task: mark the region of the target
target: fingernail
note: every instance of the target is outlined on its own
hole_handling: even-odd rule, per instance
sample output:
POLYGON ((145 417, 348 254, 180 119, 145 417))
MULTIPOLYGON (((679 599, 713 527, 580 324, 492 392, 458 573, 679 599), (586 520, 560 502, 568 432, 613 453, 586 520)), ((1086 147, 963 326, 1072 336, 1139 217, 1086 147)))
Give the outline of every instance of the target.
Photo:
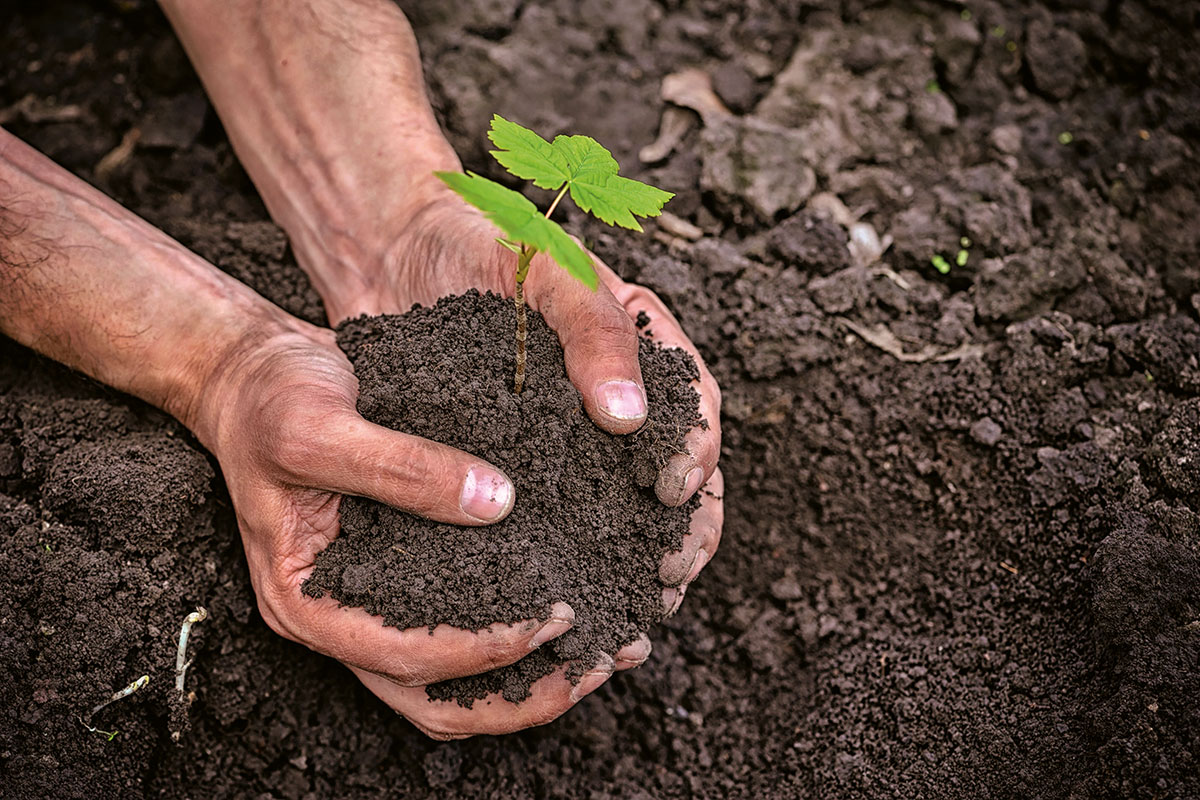
POLYGON ((706 550, 700 549, 698 551, 687 576, 684 581, 685 584, 689 584, 693 581, 708 562, 710 557, 706 550))
POLYGON ((656 494, 664 504, 674 507, 680 506, 698 490, 703 480, 703 471, 694 458, 687 454, 676 454, 660 472, 655 486, 656 494))
MULTIPOLYGON (((638 648, 636 657, 630 657, 618 655, 615 661, 619 664, 635 667, 642 665, 649 657, 652 651, 652 646, 648 639, 638 644, 642 645, 638 648)), ((623 650, 632 648, 622 648, 623 650)))
POLYGON ((667 599, 667 591, 674 591, 674 596, 671 605, 666 612, 664 619, 672 617, 680 608, 684 599, 687 589, 687 585, 685 584, 674 590, 668 590, 664 591, 664 605, 667 599))
POLYGON ((514 494, 513 486, 506 476, 488 467, 478 465, 471 468, 467 474, 462 491, 460 504, 463 511, 476 519, 489 522, 497 520, 506 514, 512 505, 514 494))
POLYGON ((597 397, 600 408, 611 417, 622 420, 636 420, 644 418, 647 412, 646 401, 642 388, 632 381, 620 380, 613 380, 601 384, 597 389, 597 397))
POLYGON ((596 690, 611 677, 614 667, 614 662, 610 656, 605 655, 602 663, 583 675, 579 683, 573 687, 570 696, 572 703, 578 703, 582 698, 596 690))
POLYGON ((664 614, 669 615, 671 611, 674 607, 679 594, 679 590, 673 587, 669 587, 663 590, 662 597, 662 601, 664 614))
POLYGON ((575 617, 573 609, 565 603, 556 603, 551 609, 551 615, 547 622, 531 637, 529 644, 530 650, 535 649, 566 632, 572 628, 575 617))

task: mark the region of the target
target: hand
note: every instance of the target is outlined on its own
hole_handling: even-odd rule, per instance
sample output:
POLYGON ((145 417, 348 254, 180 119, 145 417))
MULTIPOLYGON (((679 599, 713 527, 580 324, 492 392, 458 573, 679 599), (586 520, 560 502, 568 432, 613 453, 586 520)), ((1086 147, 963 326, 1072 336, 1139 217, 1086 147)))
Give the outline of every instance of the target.
MULTIPOLYGON (((665 504, 679 506, 703 486, 704 492, 680 551, 667 555, 660 568, 665 616, 677 612, 688 588, 718 548, 723 522, 723 478, 716 464, 720 450, 720 391, 697 351, 660 299, 646 288, 625 282, 593 256, 602 285, 593 293, 543 256, 534 260, 526 284, 526 298, 560 336, 568 375, 579 390, 588 414, 602 428, 618 435, 633 432, 645 421, 646 411, 634 317, 642 310, 650 317, 649 329, 659 342, 689 351, 699 367, 700 412, 709 427, 692 429, 685 437, 686 453, 675 455, 661 471, 654 489, 665 504)), ((429 184, 434 201, 419 211, 388 250, 368 289, 327 297, 332 321, 360 314, 400 313, 416 303, 431 304, 439 298, 473 288, 513 295, 515 256, 495 242, 498 231, 479 214, 456 197, 429 184)), ((559 671, 536 683, 531 698, 517 707, 495 698, 468 711, 450 702, 430 702, 421 690, 401 696, 382 677, 356 668, 365 684, 430 735, 439 738, 458 738, 478 733, 498 733, 549 722, 603 682, 613 670, 639 666, 649 656, 650 642, 644 638, 620 651, 612 664, 597 665, 574 690, 559 671)))
POLYGON ((332 332, 293 321, 226 365, 203 394, 191 423, 219 459, 234 504, 260 611, 270 627, 279 634, 346 663, 374 693, 432 737, 444 738, 479 733, 503 733, 550 721, 609 678, 613 670, 638 665, 649 655, 649 641, 637 641, 591 670, 576 687, 559 672, 538 680, 524 704, 478 703, 470 711, 452 703, 431 703, 423 685, 509 665, 570 628, 575 614, 565 602, 554 605, 548 620, 527 620, 474 632, 439 625, 431 636, 426 629, 400 630, 385 626, 360 608, 341 608, 332 598, 312 599, 299 591, 317 556, 339 532, 338 509, 342 494, 362 495, 428 518, 459 525, 478 525, 504 518, 515 499, 506 475, 480 459, 449 447, 370 424, 356 413, 357 381, 332 332))
MULTIPOLYGON (((660 571, 667 614, 677 611, 689 584, 712 557, 720 541, 723 519, 723 478, 716 464, 720 453, 720 389, 696 349, 661 300, 650 289, 623 281, 593 254, 602 285, 592 293, 546 257, 534 258, 525 287, 529 306, 542 312, 563 346, 566 370, 580 393, 588 415, 602 428, 614 434, 632 433, 644 422, 646 411, 634 317, 644 310, 653 337, 665 346, 682 348, 695 358, 701 377, 693 384, 700 396, 700 414, 709 426, 693 428, 685 437, 685 453, 675 454, 660 472, 654 489, 666 505, 679 506, 703 486, 704 494, 681 550, 666 557, 660 571)), ((474 289, 513 295, 515 256, 495 242, 499 232, 480 214, 431 178, 420 189, 409 194, 431 198, 406 224, 373 273, 369 289, 355 288, 330 302, 331 318, 337 320, 359 314, 399 313, 418 303, 429 305, 441 297, 474 289)))
MULTIPOLYGON (((434 169, 459 169, 458 158, 442 136, 424 94, 415 37, 394 3, 368 0, 351 5, 328 0, 308 4, 302 16, 289 3, 163 1, 163 6, 192 58, 243 164, 320 294, 333 323, 360 313, 399 312, 472 287, 513 294, 512 255, 495 243, 496 230, 431 177, 434 169)), ((397 470, 397 448, 413 444, 392 432, 369 427, 353 413, 354 383, 347 363, 321 335, 312 334, 258 358, 260 378, 230 392, 232 442, 262 430, 251 453, 227 452, 226 476, 235 497, 262 613, 276 630, 350 663, 366 685, 428 733, 442 738, 509 731, 551 720, 618 669, 642 663, 650 651, 645 638, 617 652, 614 662, 596 665, 575 688, 558 673, 539 680, 525 704, 477 703, 471 712, 450 703, 430 703, 421 688, 403 686, 515 661, 514 649, 488 645, 461 630, 432 637, 477 653, 468 666, 450 657, 453 645, 409 656, 417 637, 382 627, 361 610, 341 610, 301 596, 298 589, 316 554, 336 533, 337 492, 362 494, 443 520, 434 509, 413 506, 413 486, 429 480, 450 511, 468 465, 426 442, 446 469, 397 470), (401 489, 388 492, 371 468, 382 468, 401 489), (371 446, 350 448, 341 438, 348 431, 371 446), (272 402, 272 391, 292 398, 289 403, 272 402), (362 465, 345 473, 344 463, 362 465)), ((689 351, 701 366, 701 413, 711 427, 687 434, 687 453, 672 457, 655 484, 660 499, 673 506, 683 503, 704 483, 708 491, 681 550, 662 565, 665 610, 676 610, 686 586, 716 549, 721 531, 719 390, 690 342, 659 300, 646 289, 625 283, 599 264, 603 286, 594 294, 544 260, 535 262, 526 285, 528 298, 560 335, 572 379, 591 418, 611 433, 630 433, 642 424, 646 412, 631 312, 647 311, 656 338, 689 351)))

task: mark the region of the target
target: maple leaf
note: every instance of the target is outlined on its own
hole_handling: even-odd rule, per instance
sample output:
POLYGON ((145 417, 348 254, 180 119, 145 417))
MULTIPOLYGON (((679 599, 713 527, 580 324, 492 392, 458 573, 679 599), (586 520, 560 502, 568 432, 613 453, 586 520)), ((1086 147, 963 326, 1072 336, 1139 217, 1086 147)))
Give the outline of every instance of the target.
POLYGON ((663 206, 674 194, 620 175, 619 165, 608 150, 590 137, 579 135, 559 135, 550 143, 534 132, 494 114, 488 136, 498 149, 490 152, 512 175, 531 181, 539 188, 557 190, 566 185, 573 200, 579 208, 594 215, 607 223, 638 231, 643 230, 636 217, 658 217, 663 206))
POLYGON ((436 171, 435 175, 470 204, 481 210, 511 241, 525 244, 547 254, 570 274, 594 291, 598 285, 598 278, 589 255, 566 233, 558 223, 545 217, 532 202, 518 192, 470 171, 464 173, 436 171))

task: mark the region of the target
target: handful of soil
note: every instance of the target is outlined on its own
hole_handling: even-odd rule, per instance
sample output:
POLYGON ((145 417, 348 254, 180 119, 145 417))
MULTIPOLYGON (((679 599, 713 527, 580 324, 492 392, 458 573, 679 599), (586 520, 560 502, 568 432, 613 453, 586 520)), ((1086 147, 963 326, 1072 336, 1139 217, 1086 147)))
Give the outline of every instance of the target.
POLYGON ((347 496, 341 505, 341 535, 320 554, 303 592, 315 597, 329 595, 345 606, 359 606, 399 629, 445 624, 471 630, 547 616, 553 602, 569 602, 576 614, 574 628, 514 664, 488 673, 428 686, 430 698, 456 700, 464 706, 497 691, 514 704, 528 698, 532 683, 568 661, 573 679, 589 669, 601 652, 612 654, 663 619, 659 566, 665 554, 680 548, 698 498, 677 509, 661 505, 651 487, 658 467, 682 448, 683 435, 699 421, 698 396, 689 384, 699 374, 691 356, 641 338, 639 353, 648 402, 648 420, 641 430, 628 436, 611 436, 592 423, 566 373, 559 339, 537 312, 529 313, 527 383, 521 395, 513 394, 515 312, 510 301, 472 291, 405 314, 355 318, 338 328, 338 342, 350 359, 361 384, 357 410, 369 421, 472 452, 507 472, 518 493, 512 513, 503 522, 475 529, 432 522, 368 499, 347 496))

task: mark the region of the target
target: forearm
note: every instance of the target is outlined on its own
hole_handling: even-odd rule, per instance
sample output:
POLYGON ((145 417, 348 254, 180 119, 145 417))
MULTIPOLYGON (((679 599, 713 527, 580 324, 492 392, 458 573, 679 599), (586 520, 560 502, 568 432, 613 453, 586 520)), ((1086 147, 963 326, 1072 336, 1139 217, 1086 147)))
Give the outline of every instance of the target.
POLYGON ((146 400, 179 418, 207 443, 214 437, 216 420, 200 411, 204 393, 217 385, 219 377, 264 338, 298 328, 297 322, 242 284, 220 272, 141 219, 0 128, 0 332, 91 377, 146 400))
POLYGON ((274 219, 287 231, 302 267, 308 272, 334 318, 341 296, 369 290, 389 244, 424 200, 422 189, 435 169, 458 169, 458 160, 440 132, 425 94, 416 41, 402 12, 386 0, 160 0, 163 7, 188 52, 222 120, 241 161, 255 183, 274 219))

